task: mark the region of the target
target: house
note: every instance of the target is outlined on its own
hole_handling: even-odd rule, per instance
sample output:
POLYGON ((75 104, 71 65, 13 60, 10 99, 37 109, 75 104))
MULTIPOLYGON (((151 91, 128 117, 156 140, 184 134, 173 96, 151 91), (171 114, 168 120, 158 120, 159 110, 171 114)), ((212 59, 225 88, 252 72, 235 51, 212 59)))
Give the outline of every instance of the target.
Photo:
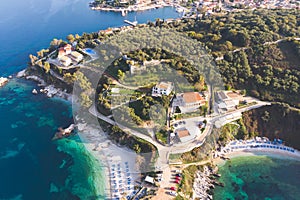
POLYGON ((172 91, 174 87, 172 82, 161 82, 156 85, 156 86, 152 88, 152 96, 156 96, 169 95, 172 91))
POLYGON ((206 99, 198 92, 185 92, 187 93, 183 93, 177 94, 175 99, 173 100, 172 107, 176 107, 178 106, 183 113, 196 111, 199 107, 205 105, 206 101, 206 99))
POLYGON ((60 63, 64 66, 66 67, 69 66, 72 62, 70 58, 66 56, 63 56, 59 58, 60 63))
POLYGON ((114 33, 112 29, 107 29, 105 30, 100 30, 98 34, 101 35, 112 35, 114 33))
POLYGON ((137 5, 144 5, 151 4, 151 0, 136 0, 135 3, 137 5))
POLYGON ((239 104, 240 101, 242 97, 240 94, 232 92, 233 91, 220 91, 217 93, 219 100, 218 106, 221 111, 231 111, 235 109, 239 104))
POLYGON ((64 47, 60 47, 58 50, 58 57, 59 59, 63 56, 69 55, 72 51, 72 46, 70 44, 66 44, 64 47))
POLYGON ((186 142, 192 139, 193 139, 193 137, 188 130, 184 128, 185 129, 182 129, 176 130, 176 134, 180 141, 182 142, 186 142))
POLYGON ((83 55, 80 53, 76 51, 72 51, 70 54, 72 59, 77 62, 79 62, 83 59, 83 55))
POLYGON ((120 0, 119 3, 121 4, 125 4, 129 2, 128 0, 120 0))

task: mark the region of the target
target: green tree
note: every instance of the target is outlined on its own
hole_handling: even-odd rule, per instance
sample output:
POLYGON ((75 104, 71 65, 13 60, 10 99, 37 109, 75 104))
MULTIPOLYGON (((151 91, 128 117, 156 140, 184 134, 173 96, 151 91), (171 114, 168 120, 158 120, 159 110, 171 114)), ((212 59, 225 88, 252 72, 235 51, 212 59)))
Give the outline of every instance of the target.
POLYGON ((70 84, 74 83, 75 79, 77 78, 73 77, 75 76, 70 73, 65 73, 63 76, 64 80, 68 83, 70 84))
POLYGON ((45 62, 44 65, 45 72, 48 73, 50 70, 50 64, 47 62, 45 62))
POLYGON ((140 148, 139 144, 134 144, 133 148, 135 152, 139 154, 141 151, 141 146, 140 148))
POLYGON ((118 74, 117 75, 119 80, 123 80, 125 76, 125 73, 123 71, 119 70, 118 69, 118 74))
POLYGON ((80 95, 81 99, 80 97, 81 102, 81 106, 85 107, 86 108, 90 107, 92 105, 92 101, 89 96, 85 93, 81 93, 80 95))
POLYGON ((70 43, 74 42, 75 38, 73 34, 70 34, 66 37, 67 39, 70 43))

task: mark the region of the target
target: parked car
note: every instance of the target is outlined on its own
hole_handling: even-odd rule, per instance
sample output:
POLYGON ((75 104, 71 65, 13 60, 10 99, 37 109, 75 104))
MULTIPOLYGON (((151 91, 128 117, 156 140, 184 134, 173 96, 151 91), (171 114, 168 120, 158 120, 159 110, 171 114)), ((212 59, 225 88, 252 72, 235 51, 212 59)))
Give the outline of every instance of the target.
POLYGON ((176 191, 176 188, 174 187, 170 187, 170 190, 175 191, 176 191))
POLYGON ((173 191, 170 191, 169 194, 173 196, 177 196, 177 193, 173 191))

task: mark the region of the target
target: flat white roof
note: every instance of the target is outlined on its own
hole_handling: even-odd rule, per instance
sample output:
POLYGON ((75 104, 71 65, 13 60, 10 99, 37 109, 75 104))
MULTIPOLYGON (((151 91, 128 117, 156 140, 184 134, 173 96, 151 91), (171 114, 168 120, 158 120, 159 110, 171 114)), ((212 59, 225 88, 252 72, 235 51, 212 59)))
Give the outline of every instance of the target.
POLYGON ((149 176, 146 176, 145 181, 150 183, 154 184, 154 178, 149 176))
POLYGON ((119 93, 119 88, 112 88, 111 91, 113 93, 119 93))

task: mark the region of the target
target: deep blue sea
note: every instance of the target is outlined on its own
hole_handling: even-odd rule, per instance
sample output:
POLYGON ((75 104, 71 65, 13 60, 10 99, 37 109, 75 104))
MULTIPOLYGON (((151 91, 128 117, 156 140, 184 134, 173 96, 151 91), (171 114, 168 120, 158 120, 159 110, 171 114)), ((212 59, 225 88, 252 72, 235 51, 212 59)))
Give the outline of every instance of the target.
MULTIPOLYGON (((0 126, 1 130, 0 145, 0 199, 11 199, 40 200, 55 199, 59 200, 86 199, 103 199, 104 187, 96 188, 93 183, 96 179, 104 181, 101 167, 85 149, 78 137, 55 141, 50 140, 59 126, 68 126, 72 121, 71 103, 58 99, 49 99, 42 95, 32 95, 31 90, 38 87, 36 83, 30 81, 13 79, 4 87, 0 89, 0 126)), ((136 17, 140 24, 158 18, 178 18, 178 13, 172 8, 166 8, 129 14, 124 18, 118 13, 93 11, 88 8, 88 0, 11 0, 9 1, 0 1, 0 76, 7 76, 15 73, 25 68, 28 61, 28 56, 43 48, 47 48, 52 38, 65 39, 68 34, 72 34, 96 31, 110 27, 120 26, 124 25, 123 19, 132 20, 136 17)))

